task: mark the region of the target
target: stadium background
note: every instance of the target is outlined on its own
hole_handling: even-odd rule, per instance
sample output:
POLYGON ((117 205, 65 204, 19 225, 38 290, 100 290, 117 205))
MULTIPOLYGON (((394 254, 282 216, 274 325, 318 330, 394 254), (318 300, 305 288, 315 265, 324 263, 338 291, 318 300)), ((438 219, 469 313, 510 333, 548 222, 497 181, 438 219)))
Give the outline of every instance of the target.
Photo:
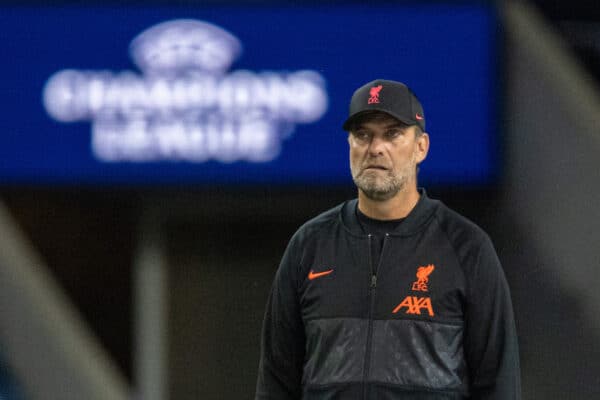
MULTIPOLYGON (((291 234, 301 223, 325 209, 355 195, 347 178, 300 180, 289 183, 212 181, 175 171, 164 180, 152 182, 153 170, 144 171, 147 180, 95 181, 79 177, 53 180, 34 168, 47 146, 31 146, 32 154, 3 154, 2 212, 0 216, 0 399, 252 399, 258 355, 258 339, 264 304, 276 265, 291 234)), ((475 130, 495 143, 489 160, 473 167, 486 170, 480 180, 468 175, 440 178, 423 167, 422 181, 431 197, 439 198, 483 227, 493 238, 512 290, 521 349, 524 399, 567 399, 598 398, 600 394, 599 366, 598 285, 598 200, 599 100, 597 91, 599 16, 575 2, 568 8, 523 2, 433 2, 423 7, 414 3, 381 3, 382 9, 408 14, 417 9, 425 21, 456 10, 475 9, 492 18, 487 43, 494 53, 473 54, 464 50, 464 58, 492 58, 492 66, 483 70, 491 97, 481 101, 488 128, 475 130)), ((16 26, 21 37, 37 31, 18 16, 69 13, 122 9, 121 19, 150 8, 156 14, 185 16, 215 7, 269 13, 273 6, 293 10, 293 6, 283 2, 215 2, 199 4, 189 1, 171 7, 159 2, 132 3, 125 8, 110 2, 103 6, 61 4, 58 9, 38 3, 8 6, 0 10, 4 31, 7 54, 43 53, 44 49, 15 49, 14 34, 6 26, 16 26)), ((36 110, 20 110, 29 119, 11 109, 22 99, 6 79, 2 136, 9 137, 14 126, 35 125, 35 118, 50 118, 36 110)), ((425 110, 431 115, 431 132, 447 130, 448 118, 437 117, 427 106, 437 92, 423 86, 425 110)), ((123 47, 118 56, 87 68, 131 69, 123 47)), ((353 59, 362 69, 358 84, 371 72, 368 61, 353 59)), ((429 65, 427 70, 449 71, 449 66, 429 65)), ((74 67, 57 58, 56 69, 74 67)), ((330 110, 326 118, 342 120, 342 116, 330 110)), ((321 3, 304 2, 304 7, 319 9, 321 3)), ((19 70, 19 57, 6 63, 19 70)), ((456 103, 469 101, 452 92, 456 103)), ((417 80, 420 70, 416 65, 411 72, 417 80)), ((304 126, 297 126, 296 136, 302 135, 304 126)), ((443 83, 443 74, 430 80, 443 83)), ((294 69, 320 67, 303 64, 294 69)), ((329 7, 340 7, 341 2, 330 2, 329 7)), ((344 29, 369 29, 352 25, 344 29)), ((334 138, 336 132, 320 132, 334 138)), ((244 176, 243 169, 231 173, 244 176)))

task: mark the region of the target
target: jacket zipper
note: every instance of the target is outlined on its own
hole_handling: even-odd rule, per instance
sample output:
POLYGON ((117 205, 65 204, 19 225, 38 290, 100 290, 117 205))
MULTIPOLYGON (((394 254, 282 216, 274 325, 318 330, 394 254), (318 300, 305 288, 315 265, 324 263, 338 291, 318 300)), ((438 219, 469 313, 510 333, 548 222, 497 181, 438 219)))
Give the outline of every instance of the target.
POLYGON ((372 319, 375 303, 375 299, 377 283, 377 272, 383 256, 387 240, 389 236, 386 232, 383 244, 380 254, 379 261, 377 266, 373 265, 372 252, 372 235, 368 234, 368 257, 371 274, 370 291, 369 289, 370 304, 368 316, 368 323, 367 340, 364 365, 363 382, 363 399, 368 400, 368 380, 370 365, 372 341, 373 317, 372 319))

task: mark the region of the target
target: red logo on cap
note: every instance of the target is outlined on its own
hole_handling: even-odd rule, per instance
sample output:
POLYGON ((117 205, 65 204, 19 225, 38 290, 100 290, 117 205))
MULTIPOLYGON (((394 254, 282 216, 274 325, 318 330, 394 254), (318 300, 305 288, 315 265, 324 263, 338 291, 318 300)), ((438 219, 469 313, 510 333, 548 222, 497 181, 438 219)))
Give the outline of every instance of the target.
POLYGON ((382 85, 377 85, 379 86, 373 87, 370 90, 370 97, 368 100, 368 104, 379 103, 379 96, 380 92, 382 89, 382 85))
POLYGON ((424 118, 424 117, 420 115, 419 115, 417 112, 415 116, 417 120, 423 120, 424 118))

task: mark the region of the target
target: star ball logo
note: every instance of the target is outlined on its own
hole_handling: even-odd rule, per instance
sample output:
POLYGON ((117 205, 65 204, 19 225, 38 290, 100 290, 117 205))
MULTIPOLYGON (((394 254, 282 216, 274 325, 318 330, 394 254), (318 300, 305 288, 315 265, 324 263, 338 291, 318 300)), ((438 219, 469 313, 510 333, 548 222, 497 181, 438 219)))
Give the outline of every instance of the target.
POLYGON ((130 56, 143 75, 134 72, 88 71, 66 69, 57 72, 48 79, 43 92, 44 107, 50 116, 60 122, 90 121, 92 126, 92 150, 95 157, 102 162, 133 162, 182 161, 197 163, 213 160, 226 163, 235 161, 266 162, 273 160, 280 154, 282 142, 293 134, 296 124, 312 123, 320 119, 327 110, 328 100, 324 79, 319 73, 309 70, 282 73, 270 71, 258 73, 246 70, 227 71, 242 52, 242 46, 238 39, 220 27, 200 20, 180 19, 163 22, 148 29, 137 36, 130 44, 130 56))

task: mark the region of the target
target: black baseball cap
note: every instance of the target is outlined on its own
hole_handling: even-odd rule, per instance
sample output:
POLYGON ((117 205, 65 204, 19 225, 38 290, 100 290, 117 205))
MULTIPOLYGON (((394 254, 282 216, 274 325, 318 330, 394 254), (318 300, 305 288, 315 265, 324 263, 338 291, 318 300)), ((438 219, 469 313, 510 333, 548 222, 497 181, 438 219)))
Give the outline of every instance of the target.
POLYGON ((377 79, 362 86, 354 92, 350 104, 349 116, 342 126, 344 130, 349 131, 353 121, 357 116, 363 112, 372 110, 384 112, 409 125, 417 125, 425 132, 425 118, 422 106, 414 93, 403 83, 391 80, 377 79))

